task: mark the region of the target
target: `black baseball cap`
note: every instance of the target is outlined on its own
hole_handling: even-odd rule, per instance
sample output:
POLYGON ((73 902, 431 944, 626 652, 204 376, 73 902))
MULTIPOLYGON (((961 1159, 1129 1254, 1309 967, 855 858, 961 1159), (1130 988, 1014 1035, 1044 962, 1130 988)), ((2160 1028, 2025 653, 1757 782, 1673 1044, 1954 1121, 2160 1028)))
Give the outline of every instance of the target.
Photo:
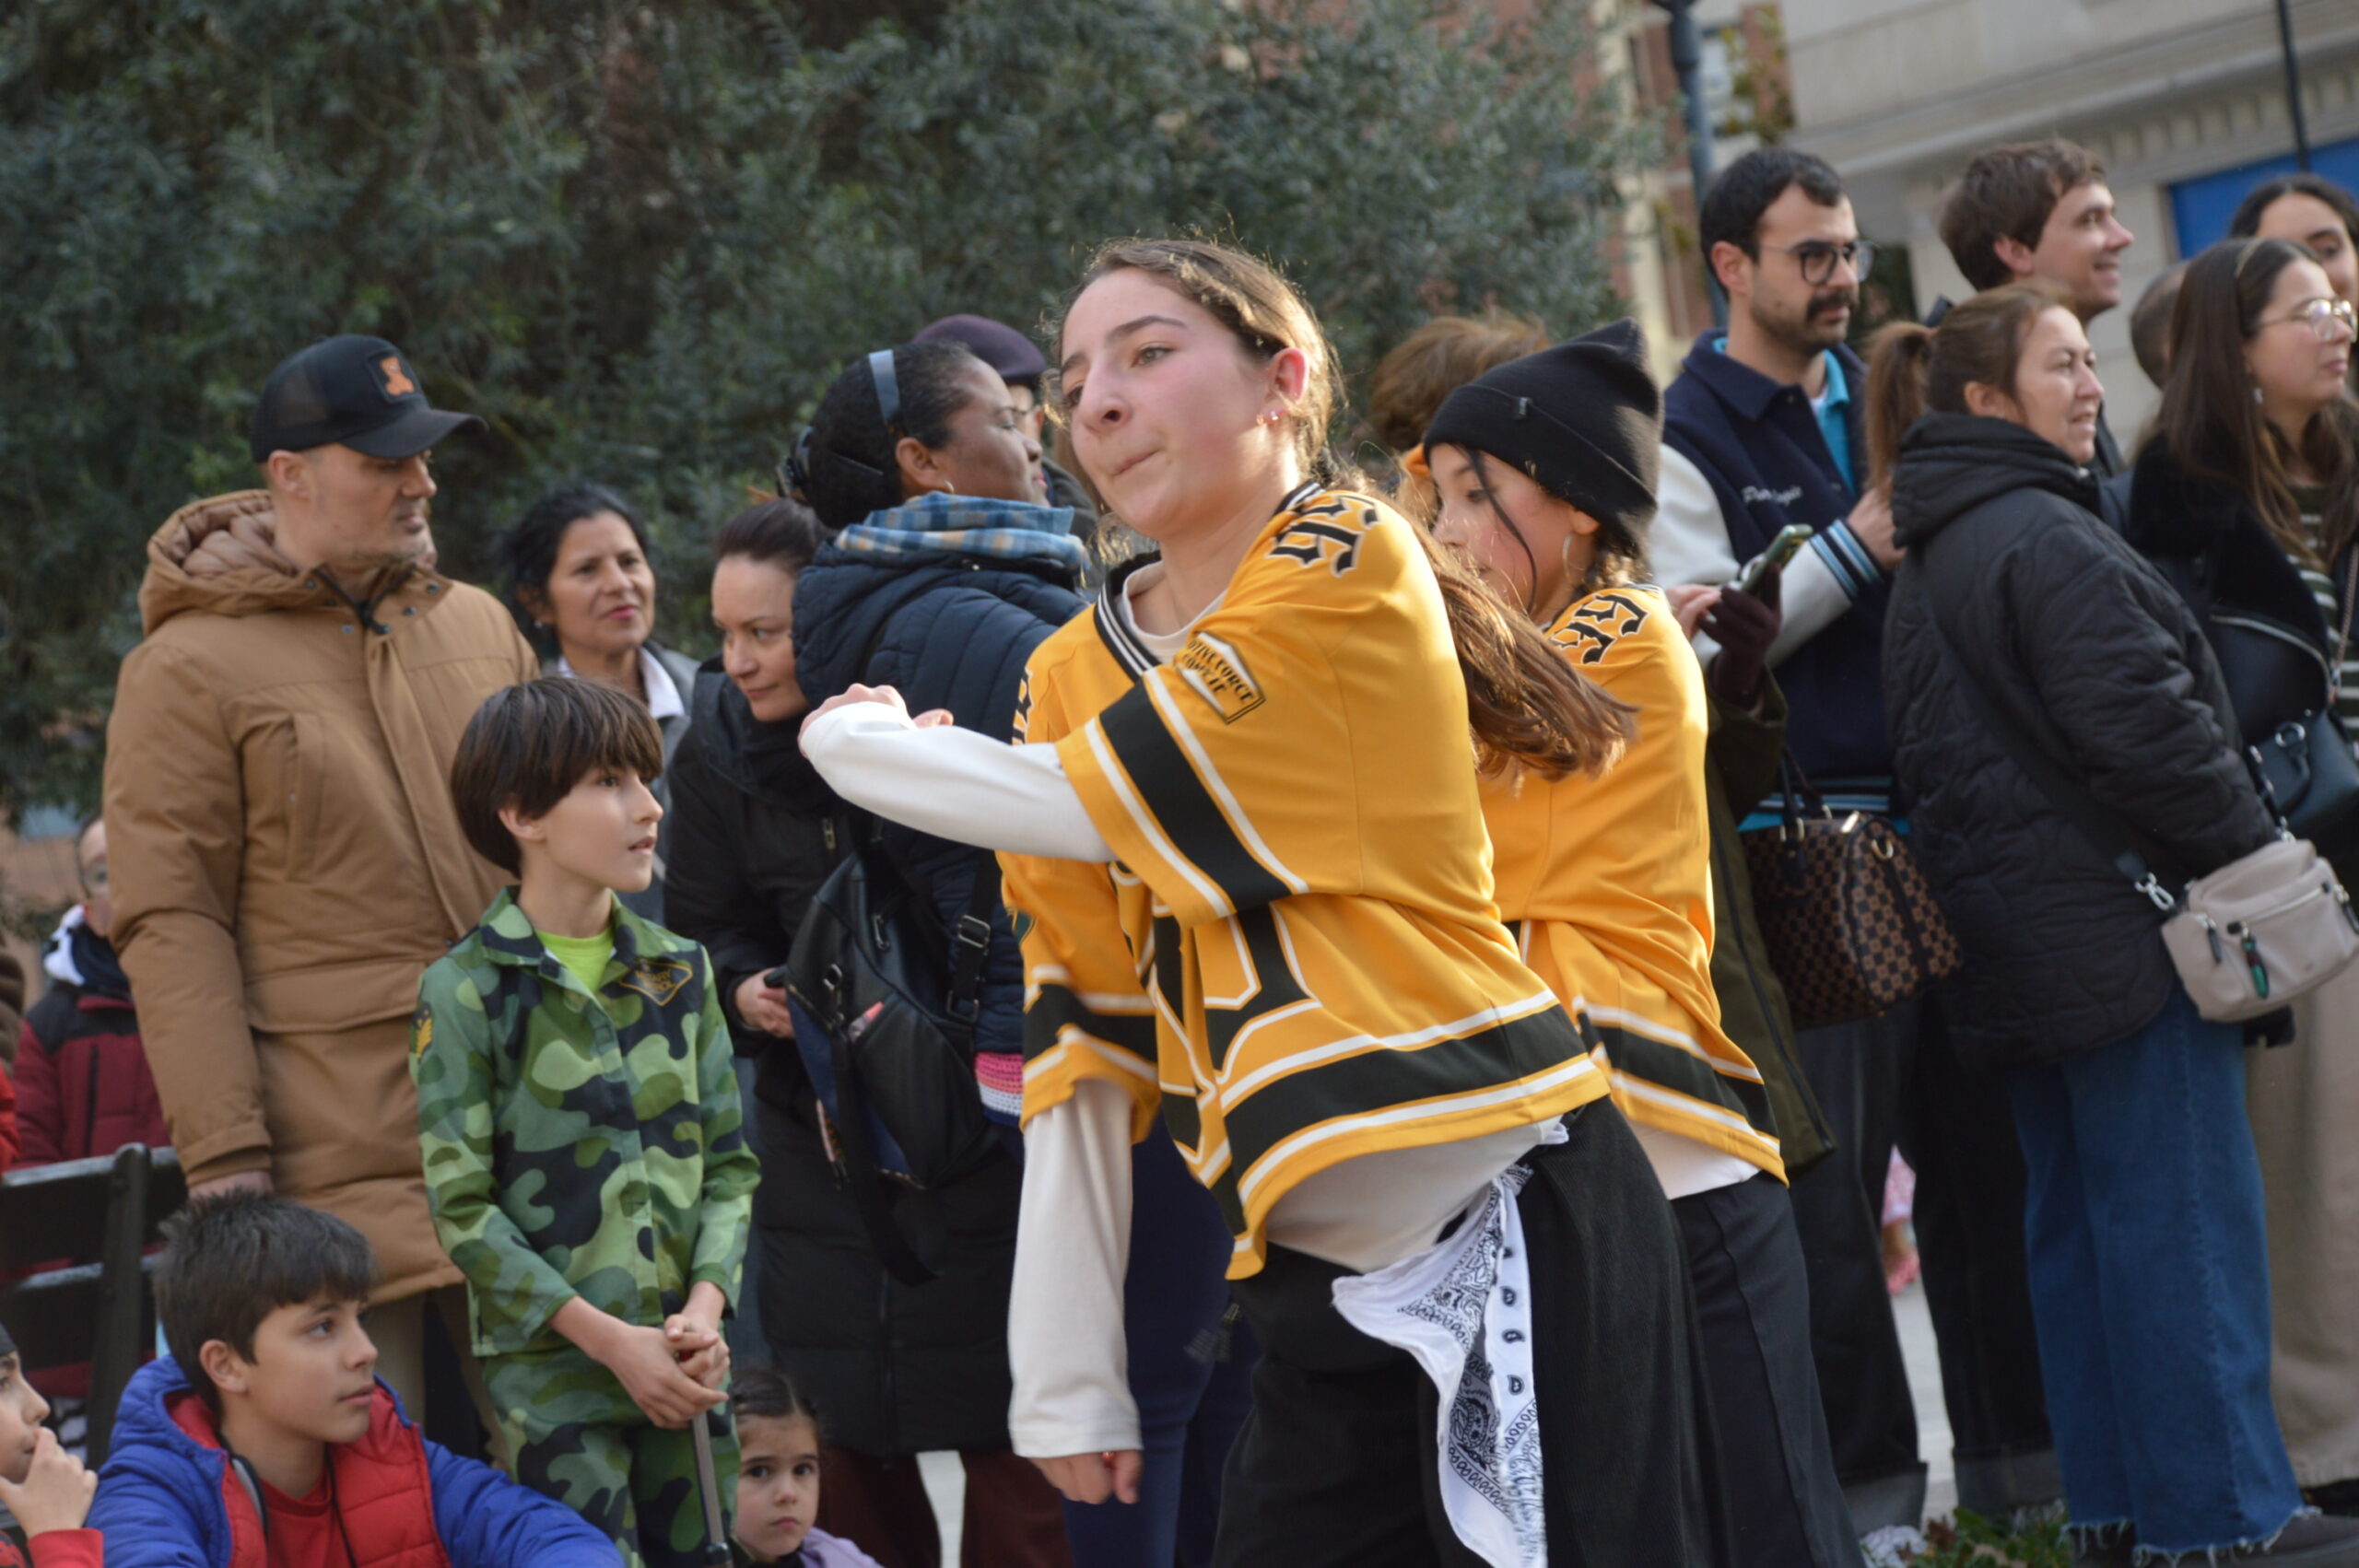
POLYGON ((265 462, 274 451, 301 451, 337 442, 370 456, 398 460, 424 451, 462 426, 485 428, 479 417, 431 408, 409 360, 393 344, 377 337, 346 334, 321 340, 279 363, 265 382, 250 427, 250 451, 255 463, 265 462))

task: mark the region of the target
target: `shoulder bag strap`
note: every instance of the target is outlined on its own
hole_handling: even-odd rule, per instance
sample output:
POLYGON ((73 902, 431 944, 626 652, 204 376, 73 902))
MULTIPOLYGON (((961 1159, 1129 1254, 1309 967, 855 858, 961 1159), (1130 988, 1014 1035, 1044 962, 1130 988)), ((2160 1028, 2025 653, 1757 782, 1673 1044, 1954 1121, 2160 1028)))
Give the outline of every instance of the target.
POLYGON ((992 929, 991 916, 1000 899, 1002 877, 996 853, 980 850, 974 864, 973 884, 967 906, 953 928, 951 982, 946 997, 946 1010, 952 1019, 971 1032, 979 1015, 979 996, 992 929))
POLYGON ((2348 656, 2355 606, 2359 608, 2359 541, 2345 548, 2347 564, 2342 588, 2340 623, 2330 675, 2330 712, 2338 706, 2341 696, 2344 663, 2348 656))
MULTIPOLYGON (((2034 781, 2053 805, 2159 912, 2176 909, 2178 900, 2165 886, 2114 813, 2107 811, 2082 784, 2067 777, 2023 727, 1994 700, 1988 688, 1960 657, 1943 619, 1944 596, 1927 581, 1928 624, 1946 669, 1966 701, 2009 757, 2034 781)), ((1920 572, 1931 567, 1923 544, 1917 547, 1920 572)))

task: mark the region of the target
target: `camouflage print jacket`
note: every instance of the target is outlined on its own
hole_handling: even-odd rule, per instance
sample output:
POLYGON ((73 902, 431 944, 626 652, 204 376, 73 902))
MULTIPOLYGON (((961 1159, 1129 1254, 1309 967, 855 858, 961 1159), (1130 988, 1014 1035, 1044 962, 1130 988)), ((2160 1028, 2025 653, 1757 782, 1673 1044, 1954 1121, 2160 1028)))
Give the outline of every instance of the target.
POLYGON ((475 1353, 487 1356, 563 1345, 549 1322, 574 1294, 627 1323, 656 1327, 697 1282, 710 1281, 735 1300, 759 1166, 744 1136, 729 1035, 707 956, 698 946, 616 907, 612 954, 596 999, 546 949, 510 890, 500 893, 478 925, 424 973, 411 1052, 427 1183, 439 1239, 469 1281, 475 1353))

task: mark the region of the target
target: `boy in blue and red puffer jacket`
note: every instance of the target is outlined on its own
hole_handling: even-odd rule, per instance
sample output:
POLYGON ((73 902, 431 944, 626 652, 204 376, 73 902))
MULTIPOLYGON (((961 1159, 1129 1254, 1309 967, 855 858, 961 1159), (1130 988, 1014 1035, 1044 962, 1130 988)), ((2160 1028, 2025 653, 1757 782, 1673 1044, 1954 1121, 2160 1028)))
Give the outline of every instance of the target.
POLYGON ((114 1568, 616 1568, 616 1550, 570 1510, 424 1440, 373 1371, 378 1355, 360 1323, 376 1271, 368 1242, 346 1222, 275 1196, 241 1192, 198 1200, 165 1224, 167 1250, 155 1280, 159 1321, 171 1354, 135 1374, 121 1405, 89 1523, 103 1533, 114 1568))

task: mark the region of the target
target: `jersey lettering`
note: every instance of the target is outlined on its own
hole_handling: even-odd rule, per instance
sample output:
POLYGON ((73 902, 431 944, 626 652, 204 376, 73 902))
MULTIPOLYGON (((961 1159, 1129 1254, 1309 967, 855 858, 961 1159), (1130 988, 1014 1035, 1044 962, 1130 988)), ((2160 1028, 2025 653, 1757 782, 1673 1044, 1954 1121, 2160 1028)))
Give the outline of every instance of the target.
POLYGON ((1335 576, 1340 576, 1356 566, 1360 537, 1377 518, 1368 507, 1338 498, 1303 506, 1279 532, 1267 554, 1273 557, 1291 558, 1309 568, 1328 560, 1335 576))
POLYGON ((1592 594, 1578 607, 1557 638, 1564 646, 1576 649, 1582 664, 1599 663, 1616 642, 1641 630, 1650 614, 1645 606, 1627 595, 1611 591, 1592 594))

